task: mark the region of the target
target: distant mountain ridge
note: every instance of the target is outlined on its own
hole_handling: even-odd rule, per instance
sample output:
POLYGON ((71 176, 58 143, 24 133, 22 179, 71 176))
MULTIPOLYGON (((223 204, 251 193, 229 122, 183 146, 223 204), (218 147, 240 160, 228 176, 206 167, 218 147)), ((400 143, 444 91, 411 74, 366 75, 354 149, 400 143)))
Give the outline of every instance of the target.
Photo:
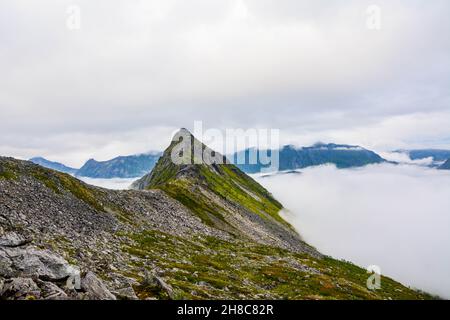
POLYGON ((150 153, 146 154, 126 156, 120 156, 107 161, 97 161, 93 159, 88 160, 76 173, 76 176, 82 177, 110 179, 111 178, 136 178, 141 177, 153 169, 157 161, 161 155, 160 153, 150 153))
MULTIPOLYGON (((317 143, 312 146, 298 148, 292 145, 285 146, 279 150, 279 166, 278 171, 283 171, 301 169, 308 167, 329 164, 334 164, 338 169, 357 167, 361 167, 366 165, 386 162, 387 161, 374 152, 359 146, 351 145, 328 143, 317 143)), ((75 169, 67 167, 62 164, 49 161, 43 158, 36 163, 48 168, 81 177, 108 179, 113 178, 138 178, 143 176, 154 168, 162 153, 157 152, 143 154, 126 156, 120 156, 110 160, 104 161, 97 161, 93 159, 88 160, 80 169, 75 169)), ((254 151, 258 154, 258 150, 250 148, 236 153, 228 157, 238 168, 246 173, 259 173, 264 168, 268 167, 261 162, 258 156, 258 160, 256 164, 250 162, 250 153, 254 151), (237 160, 245 159, 244 162, 237 160)), ((271 157, 273 150, 262 150, 271 157)))
POLYGON ((43 167, 70 174, 74 175, 77 171, 78 169, 73 168, 65 165, 61 163, 57 162, 50 161, 42 157, 35 157, 28 160, 36 164, 43 166, 43 167))
MULTIPOLYGON (((299 148, 291 145, 284 146, 282 149, 278 150, 279 154, 279 171, 302 169, 308 167, 329 164, 333 164, 340 169, 356 167, 361 167, 366 165, 386 162, 387 161, 374 152, 366 149, 359 146, 329 143, 330 144, 321 143, 317 143, 312 146, 299 148)), ((260 162, 259 156, 256 164, 249 164, 250 152, 259 152, 255 149, 247 149, 247 150, 237 153, 232 156, 233 162, 242 170, 247 173, 260 173, 262 169, 268 167, 260 162), (245 163, 239 163, 238 158, 245 156, 245 163)), ((263 150, 270 156, 272 155, 273 150, 263 150)))
POLYGON ((450 157, 444 164, 439 167, 439 169, 444 170, 450 170, 450 157))
POLYGON ((417 149, 413 150, 399 150, 393 151, 399 153, 404 153, 408 154, 411 160, 420 160, 428 158, 433 158, 433 161, 438 162, 446 161, 446 160, 450 159, 450 150, 440 149, 417 149))
POLYGON ((157 161, 162 154, 158 152, 152 152, 150 153, 126 156, 121 156, 105 161, 97 161, 93 159, 88 160, 80 169, 71 168, 57 162, 50 161, 41 157, 32 158, 30 161, 43 167, 70 174, 79 177, 97 178, 101 179, 120 178, 137 178, 141 177, 153 169, 157 161))

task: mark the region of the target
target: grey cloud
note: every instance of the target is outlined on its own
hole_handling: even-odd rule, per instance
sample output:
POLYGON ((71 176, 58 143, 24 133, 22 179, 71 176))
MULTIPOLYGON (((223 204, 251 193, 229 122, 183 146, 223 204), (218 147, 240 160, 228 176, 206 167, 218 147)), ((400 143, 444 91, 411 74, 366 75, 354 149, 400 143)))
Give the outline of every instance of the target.
MULTIPOLYGON (((102 157, 107 154, 90 151, 126 144, 125 138, 136 132, 152 132, 152 127, 165 127, 167 132, 176 127, 190 127, 196 119, 215 127, 247 127, 262 126, 286 129, 286 135, 322 136, 324 131, 359 131, 361 126, 371 126, 391 118, 419 113, 439 113, 449 118, 450 46, 450 22, 447 17, 450 7, 449 1, 378 1, 383 13, 382 31, 376 32, 365 29, 365 11, 370 1, 263 1, 249 0, 219 1, 197 0, 188 2, 179 0, 128 3, 123 1, 77 1, 81 9, 82 27, 80 31, 70 31, 65 27, 66 9, 73 1, 2 1, 0 5, 0 69, 0 105, 2 117, 7 120, 0 128, 0 154, 16 150, 13 155, 33 155, 37 152, 63 157, 68 145, 73 148, 71 154, 78 163, 85 154, 102 157), (49 141, 65 141, 74 139, 85 140, 63 146, 49 141), (122 140, 120 144, 110 143, 112 138, 122 140)), ((395 142, 406 138, 392 136, 395 142)), ((149 150, 161 144, 150 143, 149 150)), ((118 149, 117 154, 129 151, 118 149)), ((448 130, 441 138, 450 135, 448 130)))

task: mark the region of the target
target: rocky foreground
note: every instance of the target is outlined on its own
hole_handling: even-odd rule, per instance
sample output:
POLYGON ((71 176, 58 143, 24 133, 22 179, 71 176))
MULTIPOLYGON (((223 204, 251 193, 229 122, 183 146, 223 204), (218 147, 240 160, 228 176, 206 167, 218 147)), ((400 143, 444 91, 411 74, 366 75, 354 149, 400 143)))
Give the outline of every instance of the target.
POLYGON ((90 186, 68 175, 41 167, 30 162, 0 157, 0 299, 286 299, 427 299, 432 297, 405 287, 389 278, 382 277, 382 289, 374 291, 368 290, 366 286, 368 275, 365 270, 352 264, 325 257, 301 240, 300 236, 277 213, 282 207, 266 190, 232 165, 203 165, 175 166, 167 161, 172 144, 149 175, 134 185, 141 190, 115 191, 90 186))

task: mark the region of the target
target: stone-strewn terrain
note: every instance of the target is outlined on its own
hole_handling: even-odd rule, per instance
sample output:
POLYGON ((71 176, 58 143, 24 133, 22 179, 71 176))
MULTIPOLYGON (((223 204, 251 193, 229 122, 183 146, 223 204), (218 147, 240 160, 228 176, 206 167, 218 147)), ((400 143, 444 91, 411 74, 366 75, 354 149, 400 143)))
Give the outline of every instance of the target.
POLYGON ((32 163, 8 158, 0 158, 0 299, 210 299, 214 298, 233 299, 424 299, 430 296, 411 290, 388 278, 383 278, 383 288, 377 291, 370 291, 365 287, 367 276, 366 271, 351 264, 324 257, 305 243, 276 213, 281 207, 260 185, 252 185, 252 190, 247 189, 252 182, 227 165, 214 172, 198 167, 202 183, 186 185, 185 175, 175 175, 170 184, 174 188, 159 188, 142 191, 112 191, 90 186, 68 175, 41 167, 32 163), (218 181, 231 191, 231 186, 242 185, 239 192, 227 195, 213 181, 218 181), (247 196, 243 197, 241 190, 246 190, 247 196))

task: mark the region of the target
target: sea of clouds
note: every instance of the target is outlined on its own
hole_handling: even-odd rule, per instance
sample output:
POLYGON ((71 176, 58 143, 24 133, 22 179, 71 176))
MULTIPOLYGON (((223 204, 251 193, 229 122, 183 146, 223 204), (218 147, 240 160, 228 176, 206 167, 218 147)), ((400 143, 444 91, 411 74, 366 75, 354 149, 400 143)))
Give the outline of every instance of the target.
POLYGON ((322 252, 337 258, 348 260, 363 267, 378 265, 384 275, 390 276, 405 284, 450 299, 450 172, 442 171, 414 165, 398 165, 384 164, 368 166, 360 169, 339 170, 332 166, 322 166, 303 170, 301 174, 282 174, 256 178, 285 206, 284 217, 297 229, 304 239, 322 252))
POLYGON ((133 182, 137 180, 139 178, 125 178, 127 179, 122 178, 102 179, 95 178, 81 177, 76 177, 83 181, 91 185, 113 190, 125 190, 129 189, 129 188, 133 182))

